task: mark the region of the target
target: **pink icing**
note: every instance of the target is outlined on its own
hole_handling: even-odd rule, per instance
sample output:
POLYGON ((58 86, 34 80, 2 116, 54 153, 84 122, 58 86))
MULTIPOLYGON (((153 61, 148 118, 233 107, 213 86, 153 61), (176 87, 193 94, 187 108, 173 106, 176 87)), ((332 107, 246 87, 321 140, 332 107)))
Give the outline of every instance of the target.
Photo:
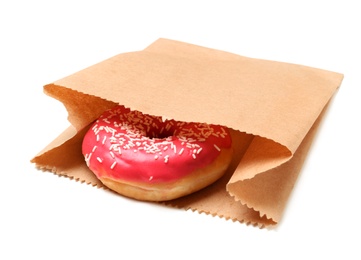
POLYGON ((88 166, 98 177, 104 177, 129 181, 144 182, 168 182, 175 181, 189 174, 198 168, 202 168, 212 163, 218 156, 221 148, 229 148, 231 144, 231 139, 227 128, 221 126, 198 123, 189 123, 172 120, 162 121, 160 117, 146 115, 117 105, 112 109, 105 112, 96 120, 85 135, 82 146, 83 155, 88 166))

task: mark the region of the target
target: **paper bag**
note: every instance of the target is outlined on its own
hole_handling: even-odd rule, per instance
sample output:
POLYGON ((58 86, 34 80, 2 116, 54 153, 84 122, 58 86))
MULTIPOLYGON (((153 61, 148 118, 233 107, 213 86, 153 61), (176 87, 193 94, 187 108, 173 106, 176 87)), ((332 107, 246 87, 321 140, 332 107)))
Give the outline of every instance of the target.
POLYGON ((149 114, 182 121, 218 124, 229 127, 232 133, 234 153, 232 164, 223 178, 206 188, 188 196, 164 203, 171 206, 188 209, 260 226, 276 224, 280 220, 288 198, 295 183, 319 122, 322 117, 322 112, 341 83, 343 74, 287 63, 249 58, 225 52, 167 39, 160 39, 141 51, 120 54, 66 77, 44 86, 44 93, 61 101, 66 108, 71 126, 52 142, 32 160, 38 167, 99 187, 104 187, 86 166, 81 150, 82 139, 90 124, 105 110, 117 104, 149 114))

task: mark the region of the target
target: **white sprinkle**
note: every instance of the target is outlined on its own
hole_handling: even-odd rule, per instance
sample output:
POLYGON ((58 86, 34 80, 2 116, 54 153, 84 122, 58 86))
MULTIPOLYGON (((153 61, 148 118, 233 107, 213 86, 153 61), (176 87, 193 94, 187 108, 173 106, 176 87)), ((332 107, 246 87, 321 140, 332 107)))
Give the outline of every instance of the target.
POLYGON ((218 151, 222 151, 221 150, 215 143, 214 146, 218 151))
POLYGON ((199 154, 202 150, 202 148, 199 148, 196 153, 199 154))
POLYGON ((184 150, 184 148, 181 148, 180 152, 179 153, 180 156, 183 152, 184 150))
POLYGON ((107 137, 105 135, 102 142, 103 146, 104 145, 107 137))
POLYGON ((111 164, 110 168, 113 169, 117 163, 115 160, 112 165, 111 164))
POLYGON ((99 140, 99 135, 97 133, 96 138, 97 143, 99 140))
POLYGON ((117 144, 111 144, 109 148, 109 150, 113 150, 117 149, 119 145, 117 144))
POLYGON ((89 168, 90 161, 92 154, 91 152, 88 156, 86 154, 85 159, 86 163, 89 168))
POLYGON ((134 152, 135 153, 138 151, 135 149, 134 152))
POLYGON ((111 151, 109 152, 112 158, 114 159, 115 157, 114 153, 111 151))
POLYGON ((94 146, 92 150, 92 152, 96 152, 95 151, 97 148, 97 146, 94 146))
POLYGON ((155 155, 154 158, 156 160, 159 158, 158 155, 155 155))
POLYGON ((193 153, 192 155, 193 159, 196 159, 196 155, 193 153))
POLYGON ((150 176, 149 179, 150 182, 153 178, 153 176, 150 176))
POLYGON ((100 162, 98 163, 102 163, 102 159, 99 157, 97 157, 97 160, 100 162))
POLYGON ((168 146, 165 146, 163 150, 164 151, 166 151, 168 148, 168 146))
POLYGON ((166 155, 164 158, 164 162, 167 163, 169 159, 169 155, 166 155))

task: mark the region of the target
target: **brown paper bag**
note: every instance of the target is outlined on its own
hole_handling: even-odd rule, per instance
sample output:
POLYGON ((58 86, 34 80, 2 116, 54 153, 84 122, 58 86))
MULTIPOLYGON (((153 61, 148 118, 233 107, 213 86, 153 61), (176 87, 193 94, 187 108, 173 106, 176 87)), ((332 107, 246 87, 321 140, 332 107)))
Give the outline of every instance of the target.
POLYGON ((165 39, 159 39, 142 51, 120 54, 48 85, 44 86, 45 93, 61 101, 67 109, 71 126, 67 129, 32 160, 38 167, 99 187, 103 186, 86 166, 81 151, 81 142, 89 124, 105 110, 119 103, 125 106, 145 113, 183 121, 203 122, 227 126, 232 129, 234 156, 232 164, 224 177, 212 185, 194 194, 164 203, 176 207, 195 210, 230 219, 262 226, 276 224, 280 219, 288 198, 294 185, 324 109, 341 83, 343 75, 328 71, 293 64, 249 58, 221 51, 165 39))

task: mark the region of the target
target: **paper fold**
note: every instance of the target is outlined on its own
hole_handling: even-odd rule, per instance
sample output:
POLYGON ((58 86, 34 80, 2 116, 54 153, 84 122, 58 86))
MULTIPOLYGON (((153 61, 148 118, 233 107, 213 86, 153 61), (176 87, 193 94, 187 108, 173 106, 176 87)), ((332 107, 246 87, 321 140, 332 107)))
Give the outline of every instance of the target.
POLYGON ((280 219, 288 197, 296 180, 308 147, 317 128, 317 120, 321 119, 321 113, 341 83, 343 74, 293 64, 249 58, 221 51, 165 39, 159 39, 142 51, 120 54, 48 85, 44 87, 45 93, 61 101, 65 106, 69 114, 68 118, 74 129, 74 134, 65 134, 70 140, 56 147, 51 146, 32 160, 38 165, 57 172, 98 186, 102 186, 85 166, 84 162, 77 150, 87 126, 105 110, 118 103, 145 113, 183 121, 202 122, 224 125, 232 129, 236 154, 231 167, 223 178, 209 187, 195 194, 167 203, 176 207, 188 208, 231 219, 263 225, 276 224, 280 219), (60 154, 53 151, 66 151, 77 146, 70 158, 59 158, 60 154), (280 187, 284 192, 271 192, 280 187))

